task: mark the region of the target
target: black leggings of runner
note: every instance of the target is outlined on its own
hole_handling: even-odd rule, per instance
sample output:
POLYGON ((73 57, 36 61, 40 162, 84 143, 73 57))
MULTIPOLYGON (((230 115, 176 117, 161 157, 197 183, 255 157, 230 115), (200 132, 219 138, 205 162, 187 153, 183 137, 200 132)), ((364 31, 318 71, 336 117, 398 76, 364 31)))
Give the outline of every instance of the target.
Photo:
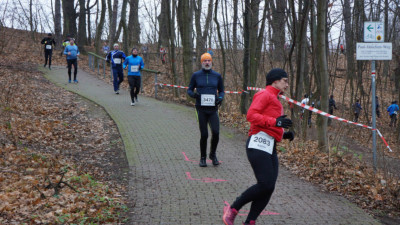
POLYGON ((210 125, 211 131, 212 132, 211 145, 210 153, 211 155, 215 155, 217 147, 219 140, 219 123, 218 110, 202 110, 201 107, 197 107, 199 108, 196 108, 197 112, 199 125, 201 136, 200 141, 200 145, 201 157, 206 157, 207 153, 207 149, 208 129, 208 124, 210 125))
POLYGON ((67 59, 68 68, 68 72, 69 80, 71 80, 71 70, 73 64, 74 66, 74 80, 76 80, 77 72, 77 59, 67 59))
MULTIPOLYGON (((251 206, 250 211, 246 220, 246 223, 248 223, 252 220, 256 220, 257 218, 267 205, 273 192, 274 192, 276 181, 278 176, 279 164, 277 155, 276 150, 276 144, 275 142, 273 153, 272 155, 266 152, 259 150, 246 147, 246 151, 248 159, 251 165, 255 175, 257 183, 249 188, 241 194, 231 206, 233 208, 239 211, 246 203, 252 202, 251 206)), ((247 147, 250 139, 250 136, 247 141, 246 145, 247 147)))
POLYGON ((393 125, 395 127, 396 127, 397 115, 398 114, 393 114, 389 117, 391 118, 390 127, 393 125))
POLYGON ((52 50, 45 50, 45 64, 46 66, 48 61, 49 63, 49 69, 51 66, 52 52, 52 50))
POLYGON ((128 80, 130 88, 130 94, 132 103, 133 102, 135 102, 135 97, 137 100, 137 96, 140 91, 141 81, 141 77, 139 76, 134 76, 130 75, 132 76, 128 76, 128 80))

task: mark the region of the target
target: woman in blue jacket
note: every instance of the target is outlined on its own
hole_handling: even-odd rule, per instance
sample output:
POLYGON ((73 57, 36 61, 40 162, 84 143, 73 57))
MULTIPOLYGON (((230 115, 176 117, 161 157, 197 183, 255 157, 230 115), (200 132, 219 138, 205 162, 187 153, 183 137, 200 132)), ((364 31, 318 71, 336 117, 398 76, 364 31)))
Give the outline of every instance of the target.
POLYGON ((124 70, 128 67, 128 80, 130 88, 131 103, 131 107, 135 105, 135 99, 137 103, 138 101, 137 96, 140 90, 141 78, 140 69, 141 71, 144 67, 144 63, 142 57, 138 56, 138 51, 136 47, 133 47, 131 53, 133 54, 125 58, 123 65, 124 70))
POLYGON ((220 165, 216 155, 216 151, 219 140, 219 127, 218 106, 221 104, 224 97, 224 87, 221 75, 211 69, 212 65, 212 56, 208 53, 204 53, 201 57, 201 61, 202 69, 196 72, 192 75, 188 90, 187 92, 189 96, 196 99, 196 108, 201 136, 200 141, 200 148, 201 156, 199 166, 202 167, 207 167, 206 161, 208 130, 208 124, 210 124, 212 134, 211 143, 211 148, 209 156, 214 166, 220 165), (196 87, 196 92, 193 91, 196 87))
POLYGON ((78 46, 74 44, 74 40, 75 39, 71 38, 68 45, 65 48, 64 53, 67 57, 68 71, 69 81, 67 82, 71 83, 71 70, 73 64, 74 66, 74 83, 78 83, 77 76, 77 57, 80 53, 78 49, 78 46))

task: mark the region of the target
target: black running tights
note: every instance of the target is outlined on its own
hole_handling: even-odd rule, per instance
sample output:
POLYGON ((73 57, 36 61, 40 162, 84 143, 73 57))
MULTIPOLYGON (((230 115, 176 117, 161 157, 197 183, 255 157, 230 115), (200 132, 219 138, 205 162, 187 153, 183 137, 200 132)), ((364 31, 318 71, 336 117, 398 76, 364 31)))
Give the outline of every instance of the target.
POLYGON ((251 202, 251 206, 250 211, 246 220, 246 223, 248 223, 252 220, 256 220, 257 218, 267 205, 274 190, 278 174, 279 164, 277 155, 276 150, 276 145, 275 143, 273 153, 272 155, 266 152, 260 150, 254 149, 250 149, 247 147, 250 139, 250 136, 246 145, 246 150, 248 158, 254 172, 257 182, 256 184, 250 187, 239 196, 236 200, 230 207, 239 210, 247 203, 251 202))

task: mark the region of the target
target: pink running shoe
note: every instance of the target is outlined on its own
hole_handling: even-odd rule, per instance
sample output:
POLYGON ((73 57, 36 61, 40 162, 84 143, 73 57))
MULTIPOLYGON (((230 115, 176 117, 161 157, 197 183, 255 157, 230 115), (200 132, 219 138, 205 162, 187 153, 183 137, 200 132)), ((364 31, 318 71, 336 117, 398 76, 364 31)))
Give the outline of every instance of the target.
POLYGON ((237 217, 238 211, 235 209, 229 207, 231 206, 227 205, 226 205, 223 210, 223 218, 222 218, 225 225, 234 225, 234 222, 236 215, 237 217))
POLYGON ((252 219, 249 223, 245 223, 242 225, 255 225, 255 221, 253 220, 252 219))

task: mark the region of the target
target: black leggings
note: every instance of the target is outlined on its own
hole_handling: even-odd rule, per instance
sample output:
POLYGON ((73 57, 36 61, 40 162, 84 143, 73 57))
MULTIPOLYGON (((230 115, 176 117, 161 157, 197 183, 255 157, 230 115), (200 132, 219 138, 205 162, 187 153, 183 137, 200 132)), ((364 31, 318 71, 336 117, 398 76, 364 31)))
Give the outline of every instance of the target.
POLYGON ((52 54, 52 50, 45 50, 45 65, 47 65, 47 60, 49 63, 49 67, 51 67, 52 54))
POLYGON ((140 91, 141 81, 141 77, 139 76, 134 76, 130 75, 132 76, 128 76, 128 80, 130 88, 130 94, 132 103, 133 102, 135 102, 135 98, 137 98, 137 96, 140 91))
POLYGON ((274 192, 276 181, 278 176, 279 164, 277 155, 276 150, 276 144, 275 142, 273 153, 272 155, 266 152, 260 150, 254 149, 250 149, 247 147, 250 139, 250 136, 246 144, 246 151, 248 159, 251 165, 258 183, 250 187, 240 195, 232 205, 231 207, 239 211, 246 203, 252 202, 251 206, 250 211, 246 220, 246 223, 248 223, 252 220, 256 220, 257 218, 267 205, 273 192, 274 192))
POLYGON ((77 72, 77 59, 67 59, 68 68, 68 72, 69 80, 71 80, 71 70, 73 64, 74 66, 74 80, 76 80, 77 72))
POLYGON ((204 110, 200 108, 196 107, 197 112, 199 125, 201 136, 200 141, 200 145, 201 157, 206 157, 207 150, 208 128, 208 124, 210 125, 211 131, 212 132, 211 145, 210 155, 215 155, 216 153, 217 146, 219 141, 219 122, 218 111, 217 109, 213 110, 204 110))

